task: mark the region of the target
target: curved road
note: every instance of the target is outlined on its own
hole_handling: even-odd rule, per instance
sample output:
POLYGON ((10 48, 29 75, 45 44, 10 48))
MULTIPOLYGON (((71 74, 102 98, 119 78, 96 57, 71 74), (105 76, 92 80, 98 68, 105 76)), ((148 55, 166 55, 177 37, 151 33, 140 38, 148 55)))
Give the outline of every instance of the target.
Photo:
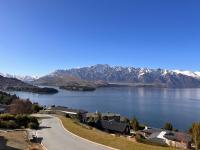
POLYGON ((43 115, 37 115, 37 117, 45 117, 42 121, 40 125, 41 127, 41 129, 37 131, 37 136, 42 140, 42 144, 49 150, 112 150, 108 148, 85 140, 79 137, 73 135, 64 130, 58 118, 54 117, 55 116, 43 115))

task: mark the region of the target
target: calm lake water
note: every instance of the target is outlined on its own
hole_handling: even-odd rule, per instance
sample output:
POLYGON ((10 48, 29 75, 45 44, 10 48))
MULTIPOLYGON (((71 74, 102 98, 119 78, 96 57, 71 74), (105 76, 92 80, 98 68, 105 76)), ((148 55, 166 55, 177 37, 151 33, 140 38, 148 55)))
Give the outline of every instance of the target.
POLYGON ((191 126, 192 122, 196 121, 200 121, 200 89, 176 89, 154 88, 144 88, 122 87, 118 87, 114 88, 100 88, 93 92, 81 92, 73 91, 59 90, 59 93, 52 95, 45 95, 35 94, 24 92, 11 92, 16 94, 22 98, 29 98, 33 102, 37 102, 43 105, 49 106, 54 104, 59 105, 75 108, 79 108, 84 109, 90 111, 111 112, 115 112, 128 117, 136 116, 140 122, 150 126, 158 127, 162 127, 165 122, 169 122, 173 123, 174 127, 183 130, 187 130, 191 126))

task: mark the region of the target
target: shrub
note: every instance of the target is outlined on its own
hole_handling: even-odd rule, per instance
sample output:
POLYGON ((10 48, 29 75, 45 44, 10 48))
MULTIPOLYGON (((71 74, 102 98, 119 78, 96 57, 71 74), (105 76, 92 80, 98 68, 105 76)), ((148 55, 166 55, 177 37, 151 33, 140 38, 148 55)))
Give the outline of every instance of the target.
POLYGON ((137 142, 144 142, 144 137, 142 135, 138 134, 136 134, 135 139, 137 142))
POLYGON ((18 128, 18 127, 17 123, 13 120, 8 120, 10 121, 0 121, 0 128, 9 129, 14 129, 18 128))
POLYGON ((0 120, 6 121, 11 120, 15 120, 15 116, 14 115, 6 114, 1 114, 0 116, 0 120))
POLYGON ((39 123, 36 117, 34 117, 26 115, 19 115, 13 116, 15 115, 3 114, 5 115, 0 115, 0 128, 11 129, 21 128, 24 127, 24 128, 29 127, 35 129, 37 129, 39 127, 39 123))
POLYGON ((32 107, 33 112, 36 113, 43 109, 43 107, 42 107, 38 104, 33 104, 32 107))
POLYGON ((16 122, 12 120, 8 120, 10 121, 7 121, 7 129, 14 129, 18 128, 18 126, 16 122))
POLYGON ((33 129, 38 129, 39 128, 39 124, 31 122, 28 124, 28 128, 33 129))
POLYGON ((0 121, 0 128, 7 128, 7 121, 0 121))
POLYGON ((26 127, 27 127, 27 126, 30 121, 29 117, 26 115, 17 115, 16 118, 16 122, 19 126, 23 127, 21 126, 26 127))

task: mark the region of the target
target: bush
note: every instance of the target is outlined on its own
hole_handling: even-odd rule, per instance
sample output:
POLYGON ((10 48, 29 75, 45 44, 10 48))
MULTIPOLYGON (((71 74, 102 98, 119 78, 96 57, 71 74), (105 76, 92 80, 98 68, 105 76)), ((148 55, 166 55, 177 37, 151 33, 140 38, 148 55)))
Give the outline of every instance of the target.
POLYGON ((9 129, 14 129, 18 128, 18 127, 17 123, 13 120, 8 120, 10 121, 0 121, 0 128, 9 129))
POLYGON ((0 121, 0 128, 7 128, 7 121, 0 121))
POLYGON ((11 120, 15 120, 15 116, 14 115, 6 114, 1 114, 0 116, 0 120, 6 121, 11 120))
POLYGON ((38 104, 33 104, 32 107, 33 112, 36 113, 43 109, 43 107, 42 107, 38 104))
POLYGON ((144 137, 142 135, 138 134, 136 134, 135 139, 136 141, 141 143, 144 142, 144 137))
POLYGON ((18 126, 16 122, 12 120, 9 120, 7 123, 7 129, 14 129, 18 128, 18 126))
POLYGON ((6 114, 2 114, 4 115, 0 115, 0 128, 11 129, 21 128, 25 127, 24 128, 28 127, 30 128, 37 129, 39 127, 39 123, 36 117, 34 117, 26 115, 15 115, 17 116, 6 114))
POLYGON ((39 120, 35 117, 30 116, 29 119, 29 121, 35 123, 39 124, 38 121, 39 120))
POLYGON ((39 128, 39 124, 31 122, 28 124, 28 128, 33 129, 38 129, 39 128))
POLYGON ((28 123, 30 122, 30 118, 26 115, 17 115, 16 117, 16 121, 19 126, 23 127, 27 127, 28 123))

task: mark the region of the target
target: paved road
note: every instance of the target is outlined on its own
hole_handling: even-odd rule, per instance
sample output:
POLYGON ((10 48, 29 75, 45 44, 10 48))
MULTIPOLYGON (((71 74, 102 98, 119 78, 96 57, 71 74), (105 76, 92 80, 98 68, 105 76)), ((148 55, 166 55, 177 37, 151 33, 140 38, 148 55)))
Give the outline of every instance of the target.
POLYGON ((80 138, 69 133, 64 130, 60 122, 57 117, 44 115, 38 115, 41 117, 45 117, 45 119, 42 119, 42 123, 39 125, 42 127, 41 129, 37 131, 37 136, 40 137, 41 137, 43 145, 49 150, 111 150, 103 146, 97 145, 80 138))

